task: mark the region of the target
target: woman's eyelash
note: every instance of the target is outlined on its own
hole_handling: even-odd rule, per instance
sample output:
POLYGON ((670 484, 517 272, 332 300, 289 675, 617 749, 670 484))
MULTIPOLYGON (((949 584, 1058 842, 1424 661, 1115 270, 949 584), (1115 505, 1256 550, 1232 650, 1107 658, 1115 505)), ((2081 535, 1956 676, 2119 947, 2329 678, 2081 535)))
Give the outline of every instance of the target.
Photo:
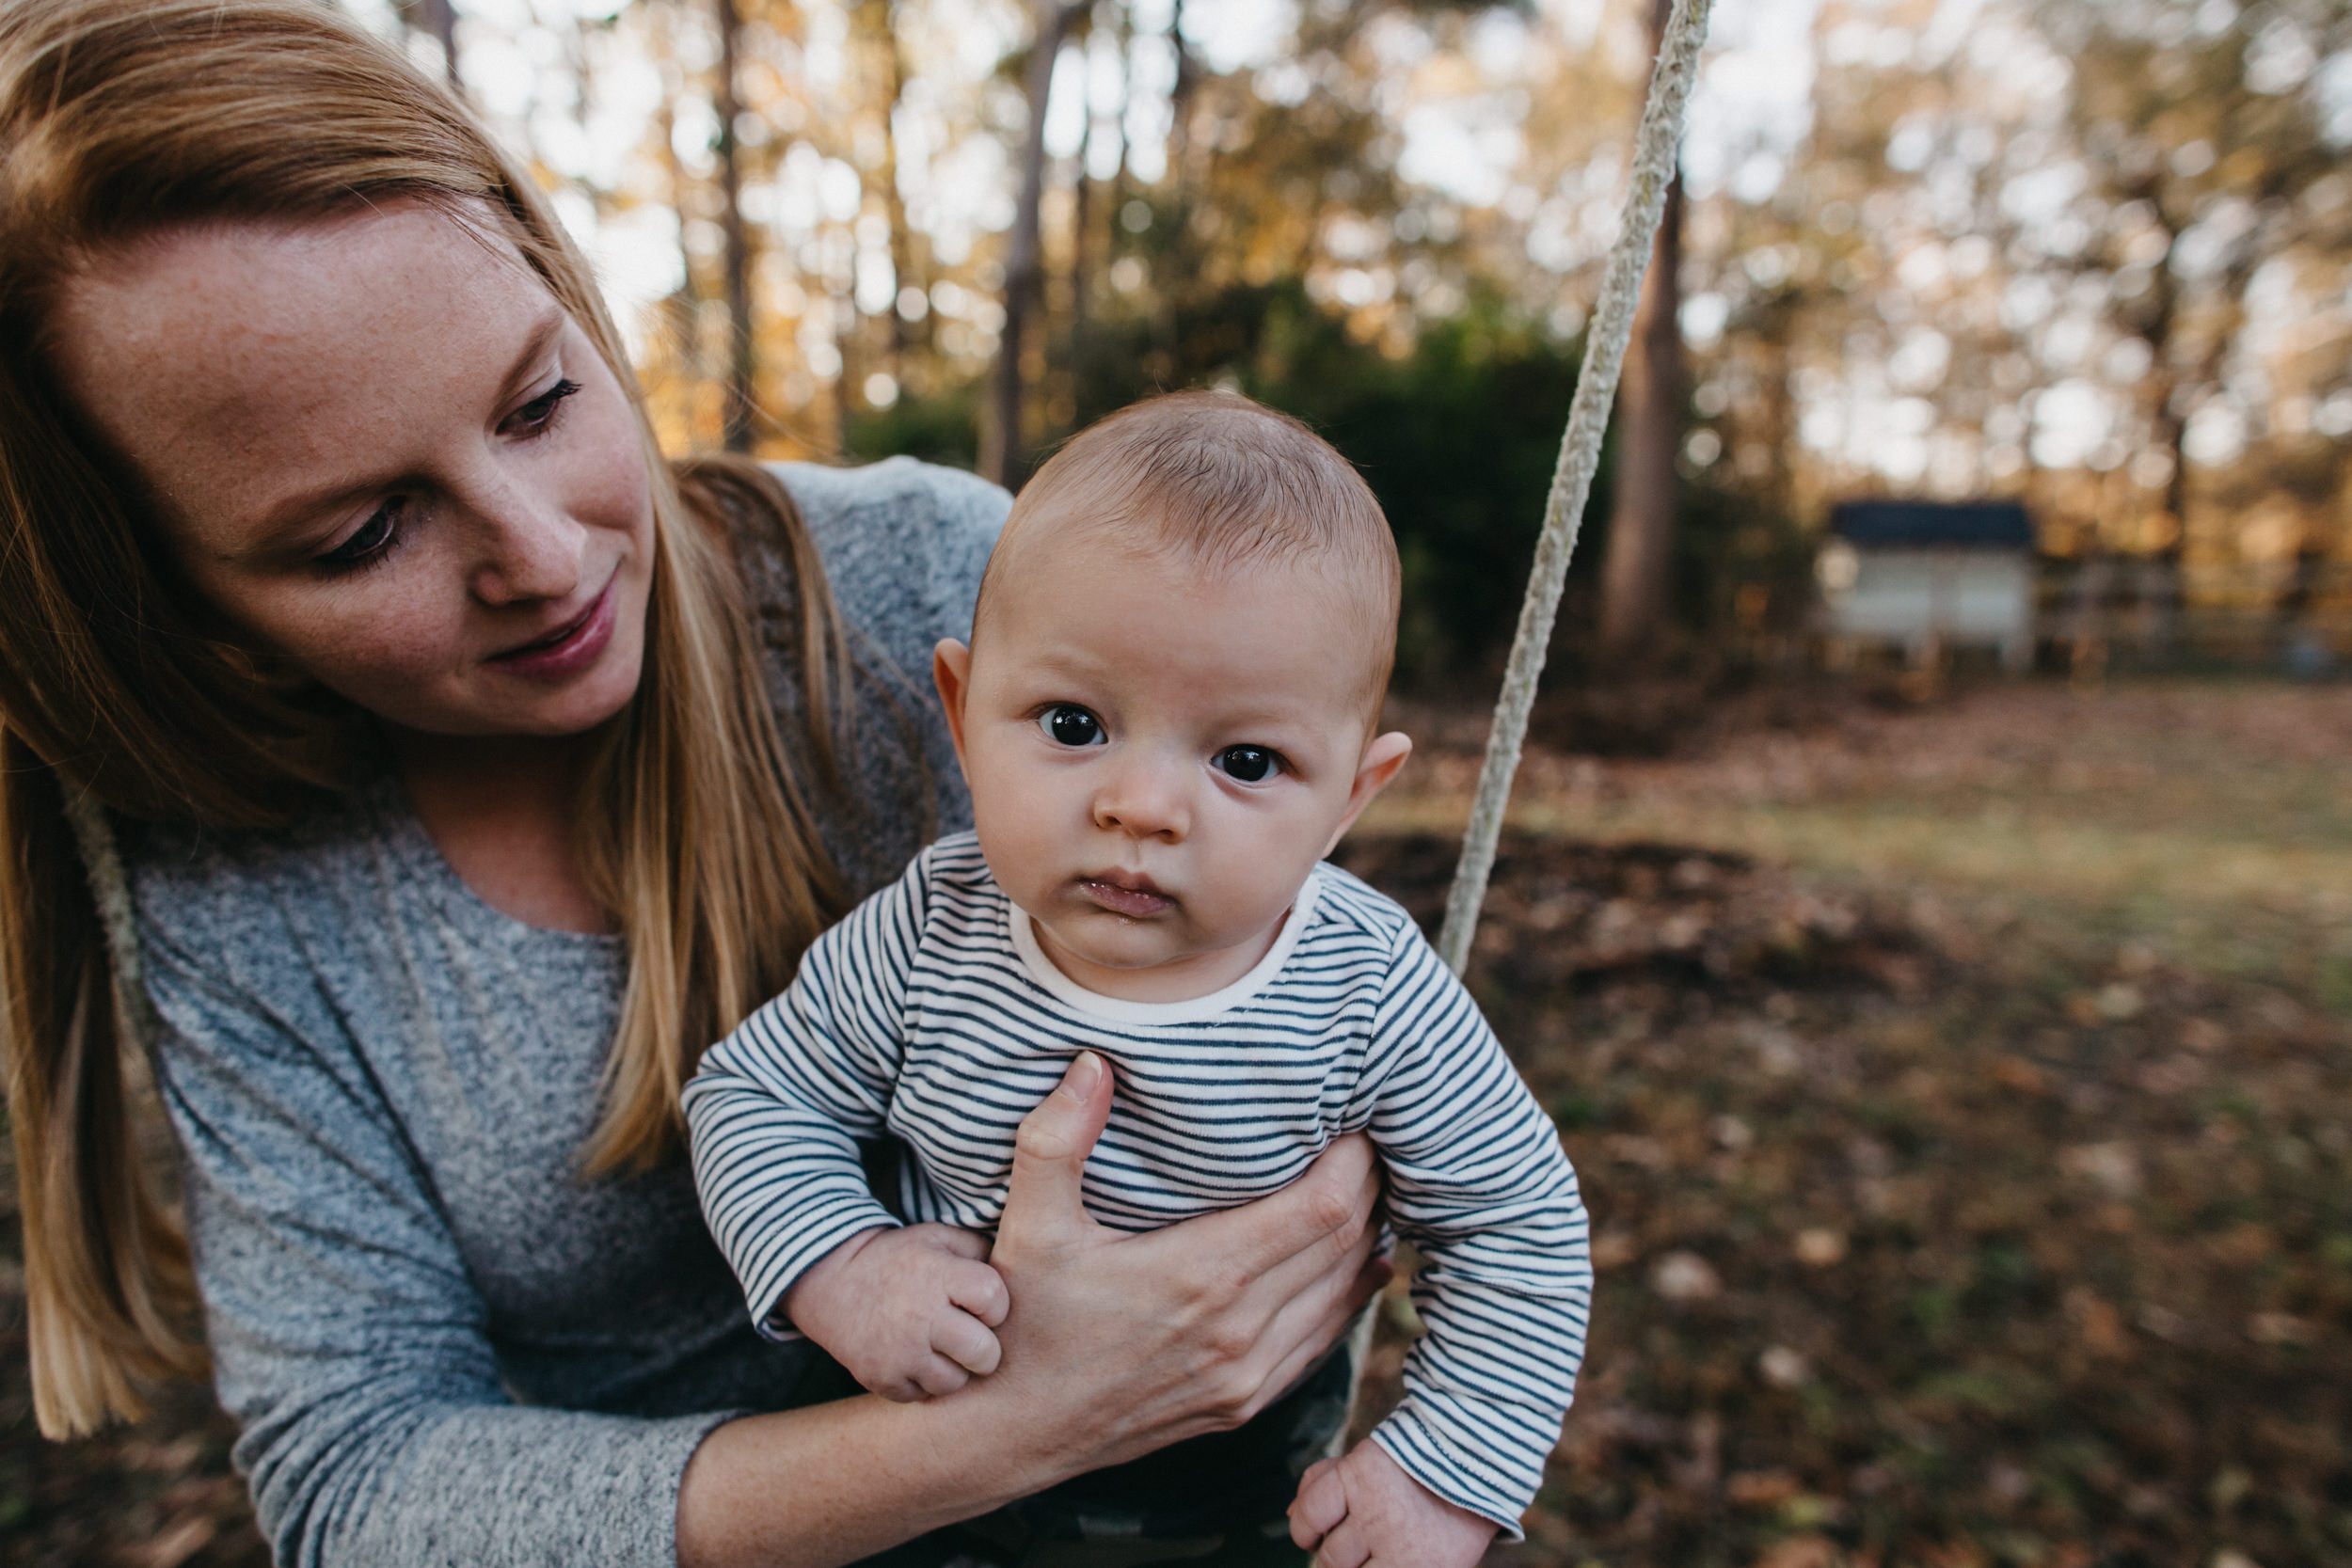
POLYGON ((315 565, 332 575, 344 575, 378 565, 390 558, 405 537, 405 531, 395 527, 399 514, 405 508, 405 498, 395 497, 385 501, 342 545, 316 559, 315 565))
POLYGON ((563 402, 582 389, 580 384, 568 379, 562 379, 545 392, 517 409, 516 418, 521 421, 520 433, 528 436, 541 434, 554 423, 559 406, 563 402))
MULTIPOLYGON (((384 502, 356 532, 340 546, 315 559, 317 567, 332 575, 345 575, 388 562, 405 535, 394 523, 405 507, 404 498, 394 498, 384 502)), ((528 439, 544 434, 554 425, 561 404, 582 389, 580 384, 565 377, 518 408, 509 422, 520 421, 516 434, 528 439)))

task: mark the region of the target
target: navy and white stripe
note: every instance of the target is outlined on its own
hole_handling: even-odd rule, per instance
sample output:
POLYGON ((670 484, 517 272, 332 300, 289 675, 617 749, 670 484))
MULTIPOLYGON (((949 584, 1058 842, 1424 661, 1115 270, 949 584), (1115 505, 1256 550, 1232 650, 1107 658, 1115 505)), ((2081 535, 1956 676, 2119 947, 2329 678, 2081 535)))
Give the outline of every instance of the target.
POLYGON ((868 1192, 855 1145, 888 1133, 909 1146, 901 1201, 907 1217, 989 1230, 1003 1210, 1016 1130, 1082 1048, 1100 1052, 1114 1069, 1113 1113, 1084 1175, 1089 1210, 1104 1225, 1138 1231, 1251 1200, 1286 1186, 1339 1134, 1366 1130, 1382 1154, 1389 1215, 1424 1258, 1413 1293, 1427 1331, 1406 1357, 1405 1400, 1373 1438, 1435 1494, 1515 1531, 1560 1430, 1581 1356, 1592 1287, 1586 1214, 1557 1137, 1463 990, 1400 907, 1337 867, 1317 866, 1266 962, 1214 997, 1164 1006, 1121 1003, 1080 990, 1051 967, 965 832, 942 840, 811 947, 793 984, 709 1052, 685 1094, 697 1182, 711 1227, 765 1332, 788 1337, 778 1305, 799 1275, 858 1230, 898 1223, 868 1192))

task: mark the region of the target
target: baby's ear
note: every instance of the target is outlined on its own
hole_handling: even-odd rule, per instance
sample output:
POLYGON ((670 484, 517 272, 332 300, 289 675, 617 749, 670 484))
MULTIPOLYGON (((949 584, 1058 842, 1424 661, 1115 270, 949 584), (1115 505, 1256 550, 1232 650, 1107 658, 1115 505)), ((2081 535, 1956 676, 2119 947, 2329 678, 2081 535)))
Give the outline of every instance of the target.
POLYGON ((1401 732, 1388 732, 1376 736, 1366 744, 1351 786, 1350 796, 1343 816, 1334 829, 1323 852, 1327 856, 1373 799, 1391 783, 1408 758, 1411 748, 1410 738, 1401 732))
POLYGON ((962 760, 964 749, 963 712, 969 680, 971 650, 965 643, 953 639, 942 639, 934 647, 933 669, 934 683, 943 705, 959 762, 962 760))

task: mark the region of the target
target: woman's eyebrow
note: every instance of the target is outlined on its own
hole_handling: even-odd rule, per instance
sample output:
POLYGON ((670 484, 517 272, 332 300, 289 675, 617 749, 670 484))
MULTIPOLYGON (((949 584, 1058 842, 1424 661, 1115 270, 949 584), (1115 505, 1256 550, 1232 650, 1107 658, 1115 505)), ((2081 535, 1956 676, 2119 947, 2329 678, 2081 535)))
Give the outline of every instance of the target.
POLYGON ((547 309, 530 330, 502 384, 497 401, 502 404, 527 384, 539 359, 565 325, 568 318, 561 306, 550 300, 547 309))
MULTIPOLYGON (((267 507, 248 546, 229 553, 236 558, 263 554, 284 543, 285 537, 320 513, 384 488, 396 482, 398 474, 383 474, 333 484, 294 496, 267 507)), ((494 404, 502 404, 527 385, 540 358, 564 328, 568 319, 561 306, 552 302, 530 329, 495 395, 494 404)))

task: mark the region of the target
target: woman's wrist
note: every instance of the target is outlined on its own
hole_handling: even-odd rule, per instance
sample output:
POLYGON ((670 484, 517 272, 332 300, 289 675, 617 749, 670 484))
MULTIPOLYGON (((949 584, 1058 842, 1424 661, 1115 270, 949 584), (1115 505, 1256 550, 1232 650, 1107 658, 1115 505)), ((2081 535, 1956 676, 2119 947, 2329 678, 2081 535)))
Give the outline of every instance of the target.
POLYGON ((985 1379, 957 1396, 903 1405, 867 1395, 797 1410, 740 1418, 712 1430, 688 1465, 677 1500, 677 1559, 682 1568, 826 1568, 853 1561, 928 1531, 977 1516, 1089 1467, 1016 1390, 993 1391, 985 1379))
POLYGON ((849 1562, 1092 1469, 1246 1419, 1320 1358, 1379 1284, 1369 1218, 1377 1189, 1370 1149, 1360 1137, 1340 1140, 1294 1188, 1245 1206, 1137 1236, 1113 1232, 1092 1222, 1082 1203, 1082 1166, 1110 1110, 1109 1073, 1084 1053, 1062 1085, 1024 1121, 992 1261, 1011 1294, 1000 1369, 948 1398, 904 1405, 868 1397, 730 1422, 711 1433, 690 1464, 678 1496, 678 1559, 685 1568, 733 1568, 753 1563, 804 1568, 849 1562))

